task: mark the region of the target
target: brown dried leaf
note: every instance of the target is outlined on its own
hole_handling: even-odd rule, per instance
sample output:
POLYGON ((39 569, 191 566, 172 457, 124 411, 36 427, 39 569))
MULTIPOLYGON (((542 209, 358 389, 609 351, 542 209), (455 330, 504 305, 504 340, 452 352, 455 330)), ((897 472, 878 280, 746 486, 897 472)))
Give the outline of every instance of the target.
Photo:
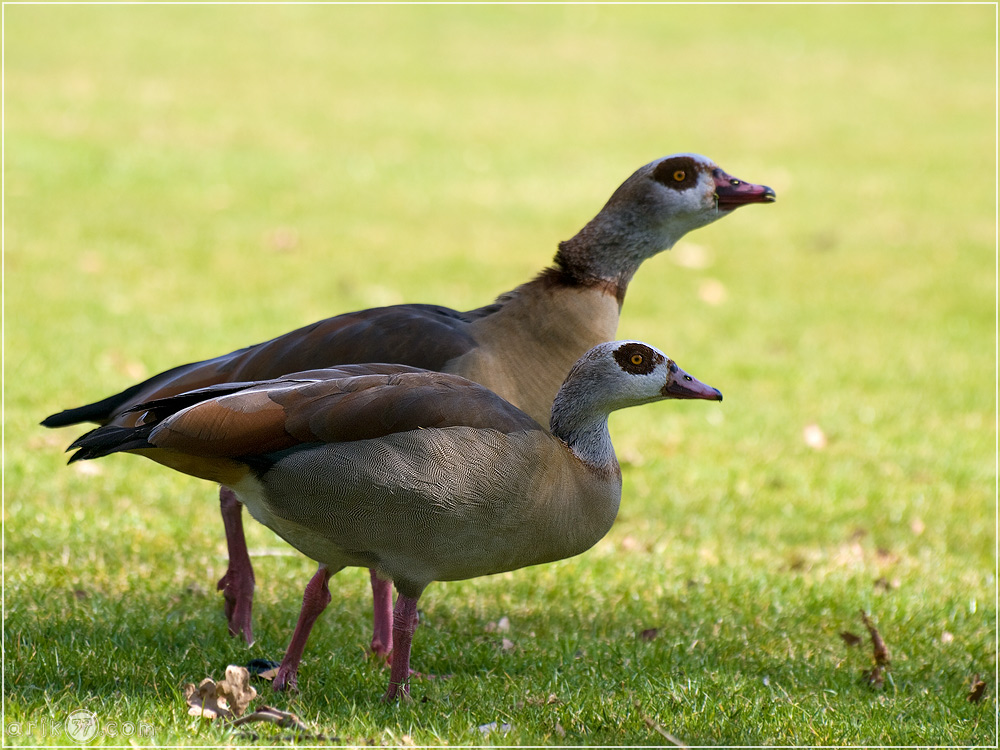
POLYGON ((658 637, 659 628, 649 628, 644 630, 640 634, 640 638, 644 641, 650 642, 658 637))
POLYGON ((690 747, 669 732, 651 718, 643 716, 643 719, 647 726, 662 736, 674 745, 681 748, 688 748, 690 747))
POLYGON ((698 291, 698 295, 701 300, 709 305, 716 306, 723 304, 727 298, 727 291, 725 286, 721 281, 714 279, 706 279, 700 285, 698 291))
POLYGON ((485 628, 486 632, 499 632, 504 633, 510 631, 511 627, 509 618, 505 615, 500 618, 497 622, 491 622, 487 624, 485 628))
POLYGON ((242 714, 257 694, 255 689, 249 685, 249 671, 244 667, 229 665, 226 671, 226 678, 218 683, 207 677, 197 686, 190 684, 183 686, 183 693, 189 708, 189 714, 209 719, 221 718, 226 719, 234 719, 242 714))
POLYGON ((221 718, 232 718, 233 714, 228 707, 219 703, 219 697, 216 683, 210 678, 205 678, 197 687, 192 684, 184 685, 183 692, 186 701, 189 706, 189 715, 198 716, 209 719, 221 718))
POLYGON ((893 564, 899 561, 899 555, 883 547, 878 547, 876 550, 876 557, 879 563, 884 564, 893 564))
POLYGON ((890 667, 890 656, 886 645, 878 631, 865 612, 861 609, 860 613, 863 621, 869 632, 872 641, 873 651, 873 655, 876 665, 880 667, 890 667))
POLYGON ((218 696, 225 699, 235 717, 242 716, 249 704, 257 695, 256 689, 249 684, 250 677, 248 668, 230 664, 226 669, 226 678, 216 686, 218 696))
POLYGON ((690 269, 701 270, 710 266, 712 262, 711 258, 707 250, 702 246, 685 241, 681 241, 675 245, 670 255, 674 262, 679 266, 690 269))
POLYGON ((299 244, 299 232, 293 228, 287 227, 277 227, 269 232, 264 239, 265 246, 276 252, 288 252, 296 249, 299 244))
POLYGON ((979 702, 984 698, 986 689, 986 683, 981 679, 979 674, 975 674, 972 679, 970 690, 966 697, 968 702, 979 702))
POLYGON ((265 722, 272 723, 284 728, 291 728, 303 733, 309 734, 308 729, 298 717, 294 714, 287 712, 268 706, 263 706, 253 712, 235 720, 231 723, 235 726, 253 722, 265 722))
POLYGON ((852 532, 849 538, 849 542, 857 542, 864 538, 868 535, 868 531, 861 527, 856 527, 852 532))
POLYGON ((251 677, 262 678, 266 680, 272 680, 280 666, 278 662, 272 660, 261 658, 256 658, 251 660, 244 665, 247 669, 251 677))
POLYGON ((861 645, 863 639, 859 636, 848 631, 844 631, 839 634, 840 636, 847 646, 854 647, 861 645))
POLYGON ((626 536, 621 541, 622 549, 629 552, 642 550, 645 547, 642 543, 631 536, 626 536))

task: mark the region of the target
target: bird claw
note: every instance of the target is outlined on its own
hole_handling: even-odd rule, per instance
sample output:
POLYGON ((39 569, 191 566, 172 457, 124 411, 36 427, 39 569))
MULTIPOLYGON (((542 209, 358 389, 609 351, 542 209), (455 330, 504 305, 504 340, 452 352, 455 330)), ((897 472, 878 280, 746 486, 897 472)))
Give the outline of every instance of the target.
POLYGON ((272 683, 272 690, 279 692, 298 692, 297 677, 297 670, 280 667, 272 683))
POLYGON ((401 684, 390 682, 386 692, 380 700, 384 703, 390 703, 398 698, 403 703, 412 703, 413 699, 409 692, 409 681, 401 684))
POLYGON ((252 645, 254 641, 252 630, 252 609, 254 585, 254 578, 252 574, 246 575, 231 567, 218 582, 217 589, 223 592, 225 604, 225 615, 227 619, 230 636, 237 637, 242 633, 248 645, 252 645))

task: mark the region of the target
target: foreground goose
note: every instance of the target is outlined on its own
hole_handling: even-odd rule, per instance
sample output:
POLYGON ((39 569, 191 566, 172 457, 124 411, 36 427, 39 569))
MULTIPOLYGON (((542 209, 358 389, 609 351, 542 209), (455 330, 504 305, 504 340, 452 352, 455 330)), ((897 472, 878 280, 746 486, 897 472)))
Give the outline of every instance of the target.
POLYGON ((321 565, 307 592, 300 619, 275 681, 278 688, 293 684, 310 628, 329 601, 326 579, 346 566, 369 567, 383 580, 394 582, 398 593, 393 625, 395 649, 386 700, 408 692, 410 646, 416 625, 417 601, 428 583, 484 576, 574 556, 590 548, 608 532, 618 512, 622 478, 608 432, 608 415, 613 410, 666 399, 722 400, 721 392, 690 377, 660 351, 637 341, 603 343, 588 352, 573 366, 552 404, 550 430, 486 388, 458 376, 397 366, 349 367, 292 375, 274 381, 215 386, 137 406, 135 427, 102 426, 75 441, 72 462, 123 451, 141 454, 180 471, 231 487, 253 516, 321 565))
MULTIPOLYGON (((50 428, 86 422, 132 426, 136 416, 128 410, 136 404, 217 383, 266 380, 289 373, 350 363, 391 362, 457 374, 486 386, 544 424, 557 390, 572 364, 593 345, 615 338, 621 308, 629 281, 644 260, 674 245, 684 234, 726 216, 741 205, 774 202, 774 190, 735 179, 702 155, 680 154, 662 158, 640 168, 619 187, 599 213, 571 239, 560 243, 553 267, 486 306, 466 313, 438 306, 410 304, 365 310, 334 317, 227 355, 174 368, 101 401, 49 416, 42 424, 50 428)), ((229 566, 218 587, 224 591, 230 632, 252 642, 251 615, 254 576, 242 529, 241 507, 235 494, 222 483, 220 498, 229 551, 229 566)), ((392 588, 371 574, 374 602, 373 653, 388 655, 391 650, 392 588)))

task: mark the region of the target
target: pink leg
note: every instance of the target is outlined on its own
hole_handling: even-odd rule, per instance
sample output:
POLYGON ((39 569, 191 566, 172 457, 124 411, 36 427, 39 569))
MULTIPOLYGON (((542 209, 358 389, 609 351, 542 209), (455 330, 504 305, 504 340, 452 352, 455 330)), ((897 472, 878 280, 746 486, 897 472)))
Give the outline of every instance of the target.
POLYGON ((223 486, 220 490, 220 506, 226 533, 229 558, 229 563, 227 571, 217 584, 217 589, 223 591, 225 600, 225 609, 230 635, 237 636, 242 632, 248 644, 253 644, 252 625, 252 607, 255 579, 244 535, 241 515, 242 505, 232 490, 223 486))
POLYGON ((392 582, 379 579, 374 569, 370 570, 373 601, 374 625, 371 646, 372 654, 389 663, 393 647, 392 622, 393 613, 392 590, 392 582))
POLYGON ((417 607, 417 598, 408 597, 400 592, 394 609, 393 624, 393 636, 395 644, 395 651, 392 660, 389 685, 382 699, 384 703, 391 701, 398 697, 409 701, 409 684, 410 670, 409 666, 412 638, 418 622, 417 607))
POLYGON ((314 623, 332 600, 327 584, 332 573, 324 565, 320 565, 319 569, 307 585, 304 594, 302 607, 295 630, 285 655, 272 684, 274 690, 297 689, 297 672, 305 646, 314 623))

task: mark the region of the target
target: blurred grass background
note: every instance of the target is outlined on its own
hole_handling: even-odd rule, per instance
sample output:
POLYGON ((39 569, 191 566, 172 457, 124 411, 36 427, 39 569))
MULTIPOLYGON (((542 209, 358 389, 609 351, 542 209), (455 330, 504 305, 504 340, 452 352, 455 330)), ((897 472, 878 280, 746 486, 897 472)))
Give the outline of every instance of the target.
MULTIPOLYGON (((542 568, 427 589, 413 665, 452 679, 415 681, 413 706, 380 705, 386 674, 364 660, 370 606, 365 575, 346 570, 333 581, 334 602, 313 632, 296 697, 265 694, 265 702, 289 708, 329 738, 381 744, 933 744, 996 745, 996 296, 995 6, 128 6, 4 6, 4 544, 4 739, 7 744, 64 744, 66 736, 38 728, 84 706, 109 721, 148 723, 156 744, 243 743, 249 736, 187 717, 179 687, 256 656, 281 657, 312 567, 263 528, 247 523, 258 579, 254 648, 227 638, 214 583, 225 569, 224 542, 213 488, 129 456, 67 469, 61 451, 78 431, 45 432, 36 423, 51 412, 101 398, 170 366, 227 352, 339 312, 408 300, 474 308, 534 275, 636 167, 670 152, 703 152, 736 176, 776 188, 778 204, 744 208, 646 264, 629 290, 619 335, 653 342, 726 396, 723 406, 669 403, 615 414, 611 423, 626 481, 622 512, 609 537, 583 557, 542 568), (845 646, 840 631, 864 635, 857 610, 870 611, 891 651, 894 667, 881 690, 865 684, 872 648, 845 646), (988 683, 985 701, 965 700, 975 673, 988 683), (505 615, 512 628, 502 636, 487 627, 505 615)), ((135 741, 103 732, 93 744, 135 741)))

